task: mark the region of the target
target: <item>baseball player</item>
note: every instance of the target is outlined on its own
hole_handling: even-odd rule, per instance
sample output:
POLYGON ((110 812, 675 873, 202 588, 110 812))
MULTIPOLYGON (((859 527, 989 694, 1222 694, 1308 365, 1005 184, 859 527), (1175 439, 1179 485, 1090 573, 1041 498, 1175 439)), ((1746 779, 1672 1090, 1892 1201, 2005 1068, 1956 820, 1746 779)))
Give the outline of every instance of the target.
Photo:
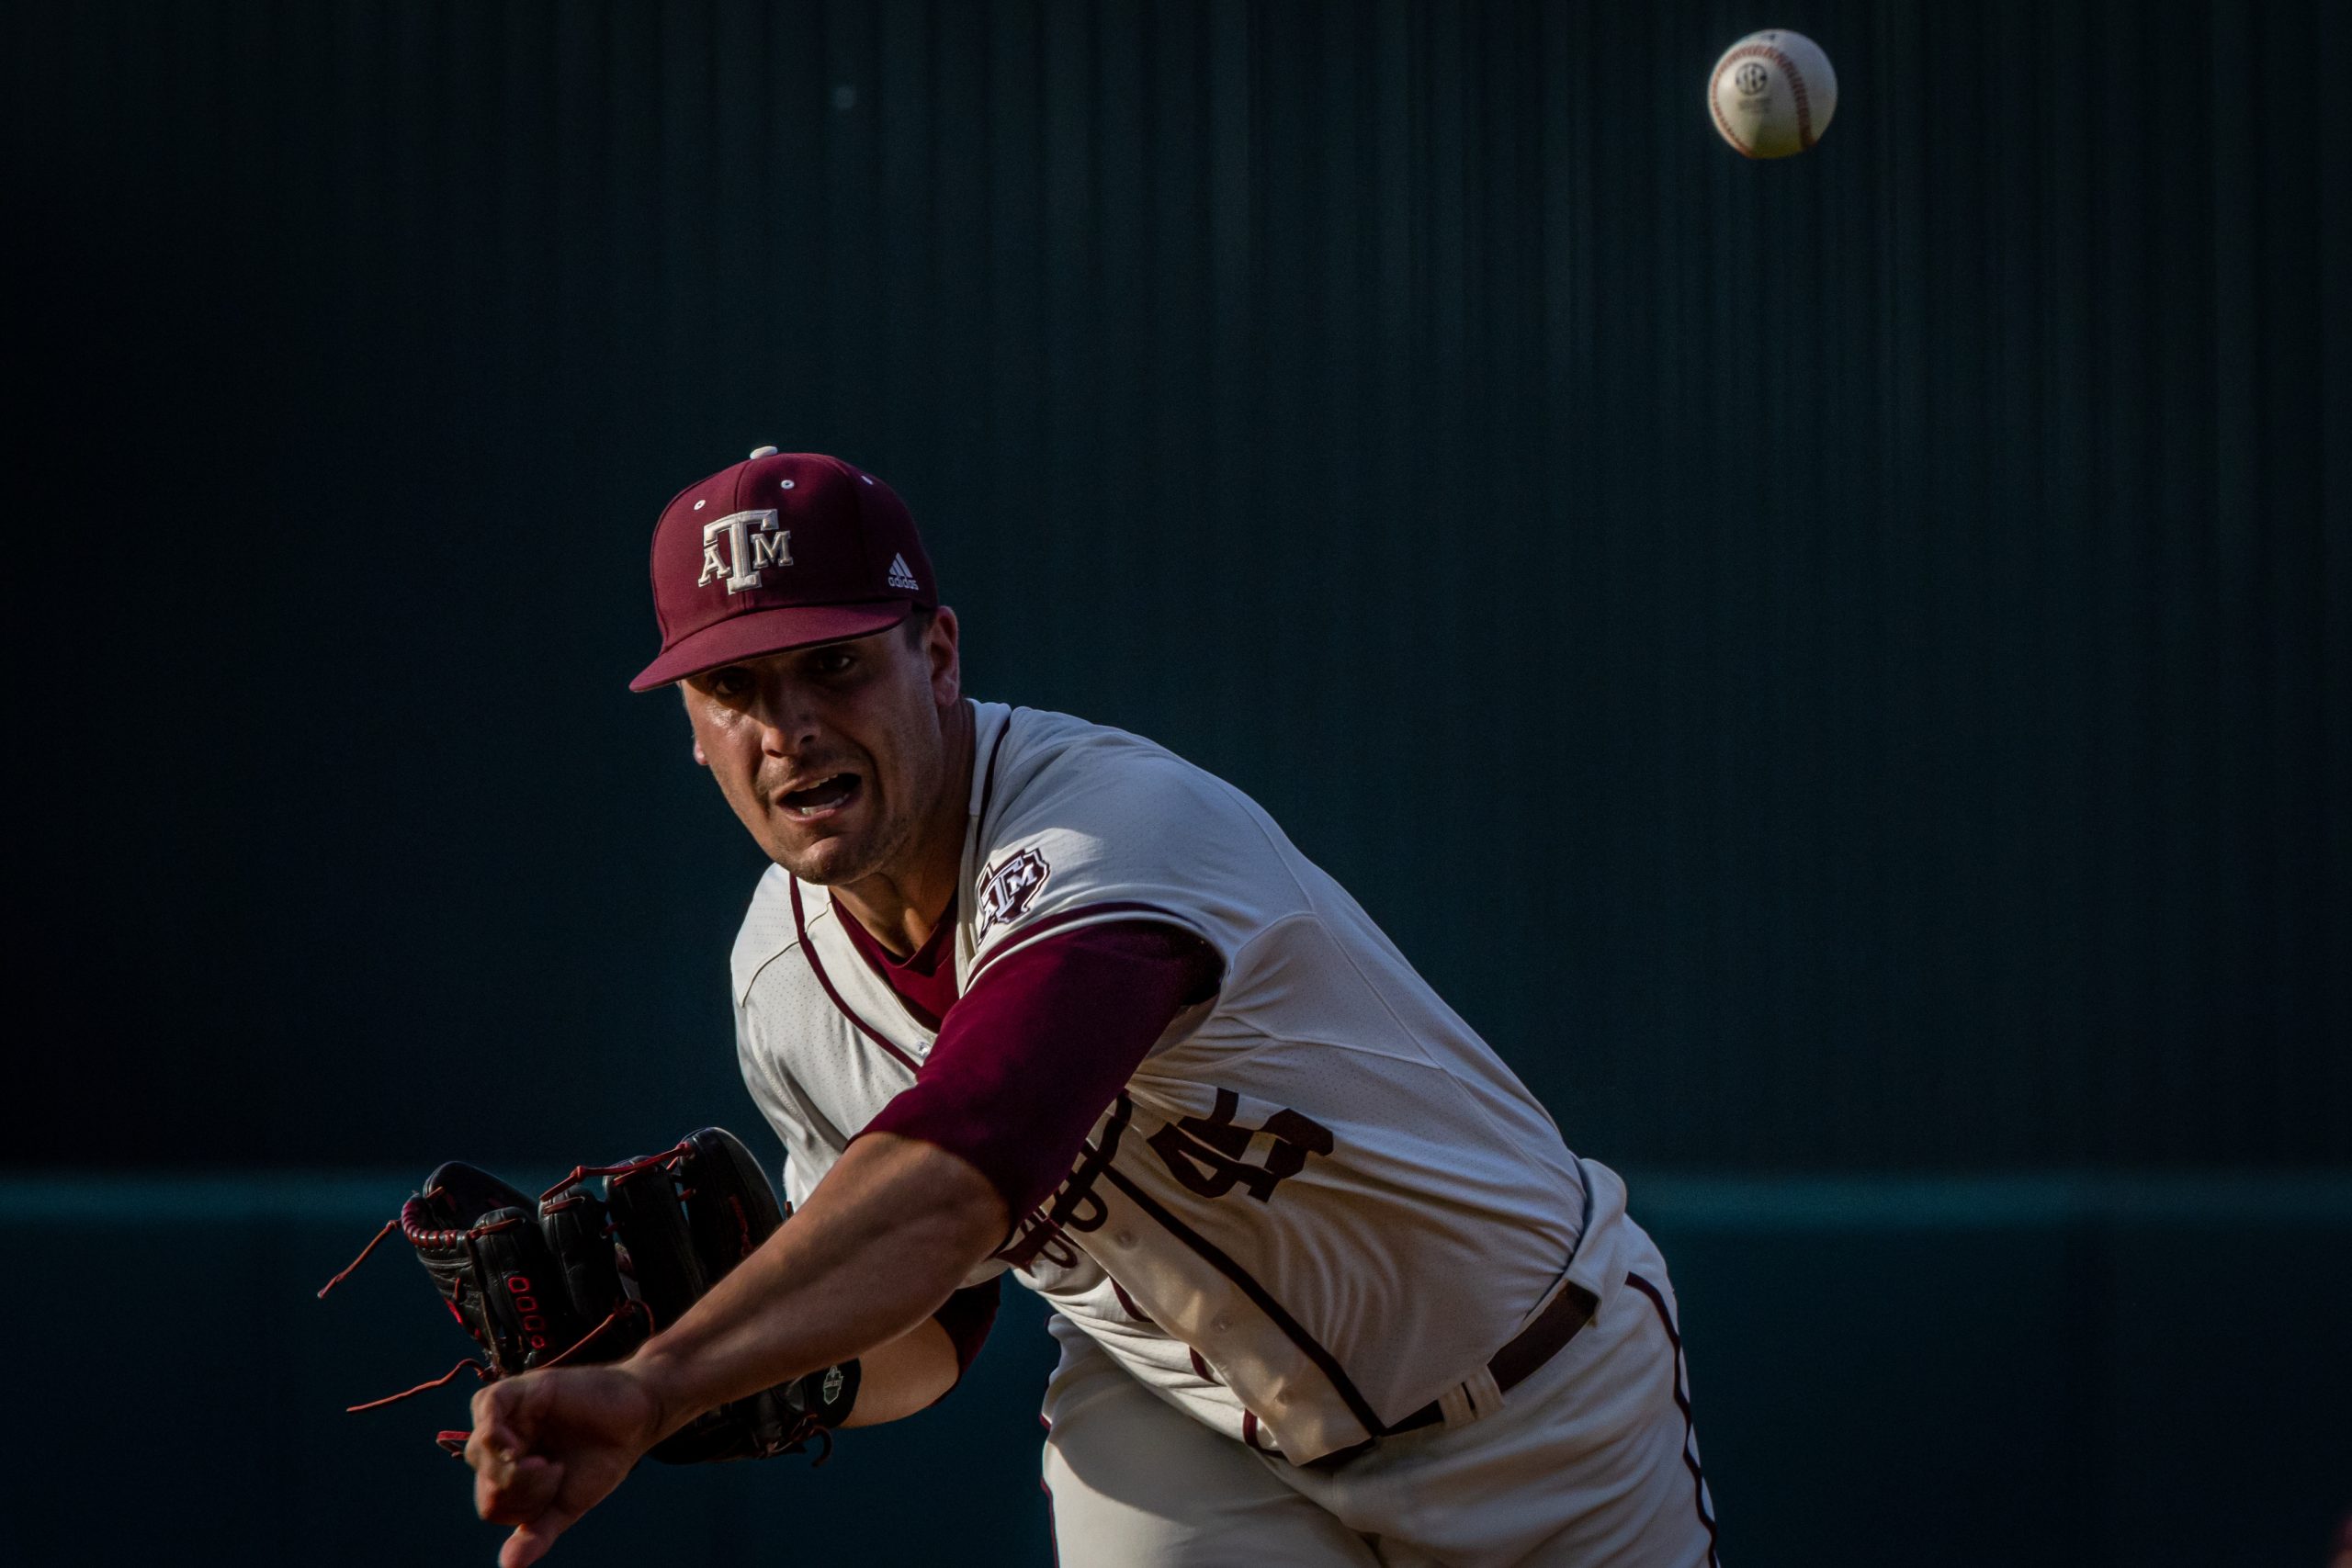
POLYGON ((908 511, 884 483, 839 459, 766 449, 680 492, 659 519, 650 565, 662 649, 634 687, 680 686, 700 762, 773 863, 755 889, 731 961, 740 1067, 785 1146, 788 1220, 690 1310, 619 1363, 528 1372, 481 1391, 468 1452, 482 1517, 514 1526, 501 1562, 532 1562, 664 1436, 721 1403, 855 1359, 855 1426, 920 1411, 953 1387, 984 1336, 1005 1270, 1049 1301, 1061 1359, 1045 1396, 1045 1470, 1060 1560, 1088 1568, 1231 1564, 1713 1564, 1715 1525, 1693 1431, 1672 1285, 1613 1171, 1569 1151, 1545 1111, 1349 897, 1244 794, 1138 737, 1061 715, 967 700, 960 684, 958 631, 908 511))

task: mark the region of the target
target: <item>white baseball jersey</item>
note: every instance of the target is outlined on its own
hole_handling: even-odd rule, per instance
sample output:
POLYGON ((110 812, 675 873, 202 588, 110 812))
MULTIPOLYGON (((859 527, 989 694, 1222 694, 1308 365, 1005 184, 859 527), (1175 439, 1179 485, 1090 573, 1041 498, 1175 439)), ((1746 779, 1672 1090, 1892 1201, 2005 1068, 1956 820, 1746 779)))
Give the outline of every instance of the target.
MULTIPOLYGON (((1476 1033, 1433 993, 1358 905, 1241 792, 1145 739, 1062 715, 975 703, 977 750, 955 939, 959 995, 988 984, 990 963, 1026 942, 1090 924, 1143 919, 1174 923, 1211 943, 1225 965, 1218 995, 1177 1018, 1092 1130, 1069 1175, 973 1281, 1008 1266, 1144 1385, 1213 1428, 1300 1463, 1356 1443, 1435 1399, 1452 1426, 1480 1418, 1500 1404, 1486 1362, 1568 1281, 1603 1294, 1626 1232, 1622 1185, 1568 1152, 1549 1116, 1476 1033)), ((741 1066, 749 1089, 787 1146, 787 1196, 802 1202, 855 1134, 913 1080, 934 1039, 853 946, 826 891, 772 866, 759 885, 732 955, 741 1066)))

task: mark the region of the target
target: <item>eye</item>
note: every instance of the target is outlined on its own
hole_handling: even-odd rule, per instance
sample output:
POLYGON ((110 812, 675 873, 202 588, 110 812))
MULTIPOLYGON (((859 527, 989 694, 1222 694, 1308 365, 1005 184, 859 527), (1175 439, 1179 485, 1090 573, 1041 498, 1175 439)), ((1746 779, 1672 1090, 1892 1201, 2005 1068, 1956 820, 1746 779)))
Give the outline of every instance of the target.
POLYGON ((705 680, 712 694, 722 699, 731 699, 746 694, 751 689, 752 682, 749 672, 739 667, 726 667, 709 673, 705 680))
POLYGON ((809 656, 808 666, 812 673, 824 676, 836 676, 846 672, 858 662, 854 654, 845 649, 831 648, 818 649, 809 656))

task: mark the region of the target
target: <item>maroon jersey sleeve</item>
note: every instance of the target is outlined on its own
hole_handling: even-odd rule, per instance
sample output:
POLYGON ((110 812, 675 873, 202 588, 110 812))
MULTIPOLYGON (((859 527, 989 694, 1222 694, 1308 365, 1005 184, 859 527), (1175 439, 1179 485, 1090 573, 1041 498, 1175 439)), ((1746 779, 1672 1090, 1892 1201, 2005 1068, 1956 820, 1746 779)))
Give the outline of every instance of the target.
POLYGON ((915 1083, 888 1104, 866 1128, 922 1140, 957 1154, 986 1174, 1017 1216, 1026 1214, 1069 1174, 1085 1136, 1179 1012, 1216 994, 1222 965, 1211 946, 1194 934, 1163 921, 1134 920, 1091 926, 1026 944, 994 963, 949 1010, 915 1083))

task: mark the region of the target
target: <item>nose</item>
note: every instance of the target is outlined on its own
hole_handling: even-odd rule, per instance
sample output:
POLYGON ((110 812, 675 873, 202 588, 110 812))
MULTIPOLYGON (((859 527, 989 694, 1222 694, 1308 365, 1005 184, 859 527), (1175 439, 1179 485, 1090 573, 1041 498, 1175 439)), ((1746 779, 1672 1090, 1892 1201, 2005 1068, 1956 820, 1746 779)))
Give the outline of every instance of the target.
POLYGON ((819 728, 814 703, 797 682, 772 676, 762 683, 755 713, 761 727, 761 743, 763 753, 784 760, 808 750, 817 739, 819 728))

